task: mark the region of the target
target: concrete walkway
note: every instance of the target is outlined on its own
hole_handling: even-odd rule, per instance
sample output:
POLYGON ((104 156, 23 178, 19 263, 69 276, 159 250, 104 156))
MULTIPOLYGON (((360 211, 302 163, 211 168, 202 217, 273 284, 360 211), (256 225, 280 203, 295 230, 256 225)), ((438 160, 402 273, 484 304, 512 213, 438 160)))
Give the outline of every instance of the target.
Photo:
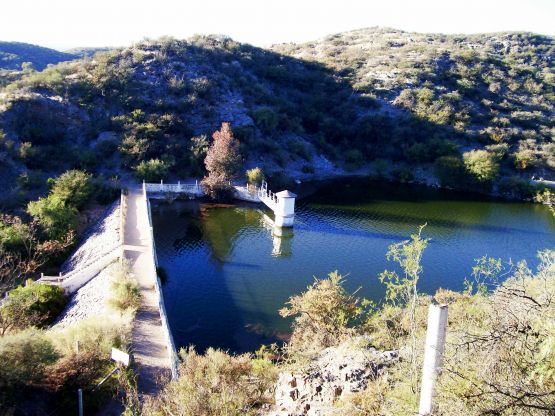
POLYGON ((124 232, 124 254, 131 266, 132 272, 139 285, 142 297, 142 304, 135 318, 132 333, 132 350, 138 373, 138 385, 139 393, 143 395, 155 395, 171 377, 170 360, 161 320, 158 304, 158 296, 155 289, 154 261, 150 249, 150 233, 147 210, 142 191, 138 189, 130 189, 127 199, 127 211, 124 232))

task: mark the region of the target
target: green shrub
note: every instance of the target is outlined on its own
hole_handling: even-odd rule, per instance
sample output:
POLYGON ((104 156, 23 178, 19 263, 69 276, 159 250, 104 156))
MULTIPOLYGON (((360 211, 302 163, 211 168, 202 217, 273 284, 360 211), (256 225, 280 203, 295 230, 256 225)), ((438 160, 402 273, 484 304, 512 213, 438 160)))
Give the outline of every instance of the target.
POLYGON ((288 146, 291 151, 296 155, 308 161, 310 161, 312 157, 309 150, 305 144, 305 143, 296 140, 292 140, 288 142, 288 146))
POLYGON ((351 149, 346 151, 344 156, 345 158, 345 162, 350 165, 354 167, 359 167, 363 164, 364 160, 364 156, 360 150, 356 149, 351 149))
POLYGON ((26 286, 20 286, 9 292, 9 296, 0 309, 0 330, 4 331, 8 330, 23 329, 30 326, 42 327, 52 322, 61 312, 66 304, 67 300, 61 287, 45 284, 33 283, 29 280, 26 286))
POLYGON ((251 112, 251 116, 252 116, 254 120, 256 125, 264 134, 269 135, 273 133, 278 125, 279 119, 277 115, 272 109, 268 108, 261 108, 251 112))
POLYGON ((41 380, 48 365, 52 364, 58 357, 53 345, 44 334, 43 332, 35 329, 30 328, 15 334, 0 337, 0 361, 3 363, 0 366, 0 391, 4 391, 4 389, 15 389, 21 386, 31 385, 41 380))
POLYGON ((352 333, 352 328, 360 319, 364 311, 360 300, 346 291, 343 286, 343 278, 337 271, 332 273, 325 279, 316 279, 314 283, 308 287, 304 293, 290 297, 286 307, 282 308, 279 312, 282 317, 295 317, 293 325, 293 333, 287 348, 292 354, 302 356, 310 356, 318 353, 321 349, 338 344, 346 336, 352 333))
POLYGON ((19 175, 16 180, 17 184, 21 189, 28 190, 36 188, 41 185, 41 179, 40 175, 35 172, 31 171, 27 171, 19 175))
POLYGON ((68 205, 76 208, 80 208, 87 202, 91 195, 93 190, 93 187, 91 175, 83 171, 77 170, 69 170, 64 173, 55 179, 51 188, 50 195, 57 197, 68 205))
POLYGON ((112 347, 119 348, 125 350, 126 345, 128 344, 133 314, 125 312, 121 314, 113 314, 82 320, 75 324, 64 328, 57 328, 47 331, 46 334, 56 348, 61 354, 68 355, 73 354, 75 350, 76 341, 79 341, 79 345, 80 351, 87 352, 99 352, 109 356, 112 347))
POLYGON ((0 215, 0 246, 8 250, 16 250, 23 249, 25 241, 29 238, 30 234, 29 226, 23 222, 20 217, 4 216, 0 215))
POLYGON ((468 172, 480 182, 491 182, 498 176, 499 170, 499 164, 494 155, 485 150, 471 150, 463 154, 463 158, 464 164, 468 172))
POLYGON ((70 230, 75 228, 77 223, 77 218, 78 212, 76 208, 68 204, 59 196, 50 195, 45 198, 39 198, 39 200, 29 202, 27 208, 27 212, 40 223, 50 238, 58 240, 62 239, 70 230))
POLYGON ((498 187, 500 193, 510 198, 519 199, 527 199, 533 197, 534 193, 534 188, 529 181, 518 176, 503 177, 499 182, 498 187))
POLYGON ((110 297, 108 301, 109 306, 121 312, 126 311, 135 311, 140 307, 141 301, 141 296, 137 281, 130 277, 130 272, 129 265, 125 263, 123 264, 118 263, 111 266, 109 271, 111 278, 110 293, 110 297))
POLYGON ((261 168, 257 167, 246 171, 246 175, 247 183, 251 185, 260 186, 264 180, 265 178, 264 174, 261 168))
POLYGON ((222 351, 209 348, 204 355, 200 355, 192 348, 180 351, 181 363, 179 369, 180 377, 167 385, 155 401, 142 410, 147 414, 194 416, 201 415, 256 415, 262 406, 272 401, 268 390, 273 386, 276 377, 271 361, 265 359, 265 366, 253 359, 247 354, 235 356, 230 355, 222 351))
POLYGON ((148 182, 153 182, 162 180, 167 177, 169 172, 169 168, 168 164, 163 161, 159 159, 152 159, 150 160, 141 162, 134 168, 136 177, 141 180, 144 180, 148 182))
POLYGON ((434 171, 442 186, 455 187, 459 187, 467 182, 467 176, 464 163, 460 158, 452 156, 442 156, 437 159, 434 164, 434 171))
POLYGON ((313 174, 315 172, 315 168, 311 165, 306 165, 306 164, 302 166, 301 171, 306 174, 313 174))

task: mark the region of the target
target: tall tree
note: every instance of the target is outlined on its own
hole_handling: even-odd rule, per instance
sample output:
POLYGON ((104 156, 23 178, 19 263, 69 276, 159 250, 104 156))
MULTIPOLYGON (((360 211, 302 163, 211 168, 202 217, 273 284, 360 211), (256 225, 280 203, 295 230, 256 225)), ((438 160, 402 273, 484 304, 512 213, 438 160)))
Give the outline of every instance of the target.
POLYGON ((230 123, 228 122, 223 122, 221 128, 213 134, 213 142, 208 150, 206 157, 204 161, 208 175, 203 179, 202 184, 214 198, 220 199, 229 193, 231 189, 231 180, 237 176, 242 162, 242 158, 239 149, 240 142, 234 138, 230 123))

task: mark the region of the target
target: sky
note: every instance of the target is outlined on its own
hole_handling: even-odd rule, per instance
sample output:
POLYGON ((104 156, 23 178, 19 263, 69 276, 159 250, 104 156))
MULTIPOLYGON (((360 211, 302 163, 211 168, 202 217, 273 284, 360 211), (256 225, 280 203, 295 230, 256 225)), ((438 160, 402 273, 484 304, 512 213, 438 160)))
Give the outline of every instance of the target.
POLYGON ((555 0, 314 0, 73 0, 2 0, 0 11, 0 40, 26 42, 63 50, 73 47, 125 46, 147 37, 171 36, 182 39, 197 34, 224 34, 238 41, 250 43, 257 46, 268 46, 275 43, 311 41, 338 32, 374 26, 389 27, 404 30, 432 33, 477 33, 501 31, 529 31, 555 36, 555 0))

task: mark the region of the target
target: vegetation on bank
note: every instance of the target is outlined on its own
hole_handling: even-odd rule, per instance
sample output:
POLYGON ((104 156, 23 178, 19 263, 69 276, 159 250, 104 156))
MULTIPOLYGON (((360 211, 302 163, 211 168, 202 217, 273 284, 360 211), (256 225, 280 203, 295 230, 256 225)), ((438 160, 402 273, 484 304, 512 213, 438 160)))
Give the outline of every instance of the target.
MULTIPOLYGON (((253 162, 269 173, 292 167, 294 174, 321 174, 316 157, 323 154, 334 165, 348 170, 386 163, 382 172, 403 181, 413 180, 416 166, 437 174, 444 185, 487 192, 496 191, 511 197, 530 198, 535 191, 526 185, 532 175, 550 177, 555 167, 553 136, 555 74, 549 60, 554 50, 553 38, 525 33, 508 33, 468 36, 427 35, 384 29, 367 29, 330 36, 319 41, 298 45, 279 45, 268 51, 225 38, 199 36, 184 41, 167 38, 143 41, 131 47, 104 52, 87 59, 58 64, 39 72, 32 71, 6 87, 0 111, 1 170, 21 172, 31 179, 44 171, 76 169, 116 176, 128 172, 158 180, 168 175, 205 176, 203 160, 209 145, 207 137, 226 120, 233 120, 232 128, 247 162, 253 162)), ((34 182, 10 176, 14 186, 10 199, 34 182)))
POLYGON ((46 267, 59 265, 75 242, 80 218, 87 205, 97 202, 104 203, 113 201, 118 192, 101 179, 93 178, 91 174, 78 170, 70 170, 55 178, 49 178, 47 182, 49 189, 48 195, 29 202, 25 213, 18 211, 18 215, 0 214, 0 295, 28 279, 36 279, 38 272, 46 267))
POLYGON ((343 286, 344 279, 337 271, 322 279, 317 279, 304 293, 292 296, 280 314, 294 317, 292 338, 282 349, 263 347, 257 354, 236 356, 211 349, 201 356, 191 348, 181 351, 180 378, 169 383, 155 400, 142 409, 143 414, 184 415, 258 414, 272 404, 274 384, 280 371, 299 372, 309 368, 311 361, 325 348, 349 342, 362 348, 373 347, 378 349, 399 351, 399 360, 375 379, 368 380, 368 388, 337 401, 333 407, 339 415, 409 415, 417 413, 428 307, 431 302, 449 305, 449 319, 443 371, 439 377, 435 403, 437 415, 548 415, 555 407, 555 306, 552 301, 555 294, 555 251, 547 250, 538 253, 540 263, 536 271, 530 270, 524 261, 514 264, 505 264, 499 259, 484 257, 477 260, 462 292, 440 289, 432 296, 417 292, 417 281, 426 277, 419 262, 428 242, 418 232, 408 240, 391 246, 387 257, 398 265, 397 271, 386 271, 379 277, 387 288, 386 300, 378 305, 347 292, 343 286))
POLYGON ((0 337, 0 359, 3 364, 0 368, 0 408, 2 414, 71 414, 77 410, 77 389, 82 388, 86 397, 84 410, 88 413, 93 412, 115 393, 118 386, 125 389, 134 382, 132 373, 122 372, 117 379, 112 378, 100 388, 93 389, 112 369, 114 365, 110 360, 111 347, 115 347, 126 350, 129 342, 132 320, 140 301, 140 295, 135 282, 129 276, 128 266, 117 264, 111 265, 109 270, 112 286, 107 306, 110 312, 63 328, 46 327, 59 314, 65 303, 65 298, 61 289, 55 286, 39 284, 31 284, 13 290, 7 300, 0 308, 0 321, 3 325, 0 337))

